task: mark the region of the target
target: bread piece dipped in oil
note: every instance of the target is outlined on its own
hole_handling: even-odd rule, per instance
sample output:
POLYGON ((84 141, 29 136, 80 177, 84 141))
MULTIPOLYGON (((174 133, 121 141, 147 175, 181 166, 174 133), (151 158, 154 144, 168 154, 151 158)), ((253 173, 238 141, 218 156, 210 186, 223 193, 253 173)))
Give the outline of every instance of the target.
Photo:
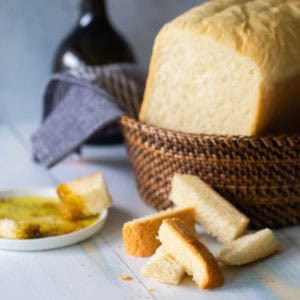
POLYGON ((22 222, 9 219, 1 219, 0 222, 0 237, 2 238, 15 239, 29 239, 36 238, 40 237, 40 228, 38 224, 35 224, 26 222, 22 222))
POLYGON ((59 184, 57 187, 57 193, 61 201, 60 208, 64 216, 69 219, 78 219, 91 216, 96 215, 100 213, 111 206, 112 200, 110 195, 106 184, 102 174, 96 172, 96 174, 86 177, 78 179, 65 183, 59 184))

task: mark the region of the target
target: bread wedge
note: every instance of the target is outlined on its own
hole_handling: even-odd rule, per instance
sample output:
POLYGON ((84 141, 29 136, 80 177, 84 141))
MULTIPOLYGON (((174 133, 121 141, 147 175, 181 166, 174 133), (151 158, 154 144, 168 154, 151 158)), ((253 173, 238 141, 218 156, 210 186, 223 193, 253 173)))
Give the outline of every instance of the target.
POLYGON ((182 265, 175 259, 161 246, 155 251, 155 253, 150 259, 143 267, 141 271, 142 275, 148 278, 152 278, 164 283, 173 284, 178 285, 186 273, 182 265))
POLYGON ((195 215, 194 208, 188 207, 180 208, 170 209, 157 213, 153 214, 140 218, 124 223, 122 231, 122 234, 125 246, 125 250, 127 254, 135 256, 139 256, 144 257, 153 255, 156 250, 160 245, 157 235, 158 230, 163 220, 169 218, 176 217, 183 220, 189 226, 194 228, 195 224, 195 215))
POLYGON ((159 230, 158 236, 163 246, 184 268, 187 273, 193 277, 193 279, 199 287, 205 289, 216 288, 222 286, 224 279, 218 264, 214 257, 206 247, 205 245, 200 242, 195 232, 189 229, 183 221, 176 218, 164 220, 159 230))
POLYGON ((226 265, 241 265, 250 263, 258 260, 268 256, 272 254, 280 249, 280 244, 276 239, 273 233, 270 229, 264 229, 257 232, 243 236, 238 239, 227 244, 221 251, 218 257, 219 261, 226 265))
POLYGON ((0 237, 2 238, 15 239, 28 239, 40 237, 40 230, 39 225, 24 222, 20 222, 9 219, 4 219, 0 220, 0 237))
POLYGON ((57 193, 61 201, 60 208, 62 213, 66 218, 74 220, 99 214, 105 209, 111 206, 112 200, 102 174, 96 172, 96 174, 86 177, 78 179, 65 183, 59 184, 57 187, 57 193))
POLYGON ((191 175, 175 174, 172 180, 172 186, 170 196, 171 201, 178 207, 191 206, 195 207, 196 220, 205 227, 208 232, 222 242, 228 242, 233 240, 242 235, 245 231, 249 223, 249 219, 209 186, 196 176, 191 175))

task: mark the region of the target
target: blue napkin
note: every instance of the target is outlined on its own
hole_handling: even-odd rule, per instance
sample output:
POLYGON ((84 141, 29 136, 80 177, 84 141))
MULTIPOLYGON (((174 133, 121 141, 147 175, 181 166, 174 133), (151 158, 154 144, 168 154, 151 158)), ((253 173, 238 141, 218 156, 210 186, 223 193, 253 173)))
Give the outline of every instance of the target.
POLYGON ((63 159, 78 148, 92 136, 99 131, 101 138, 101 131, 110 124, 115 123, 123 113, 137 118, 144 90, 145 76, 144 72, 135 65, 131 64, 120 64, 100 67, 86 67, 62 73, 55 74, 51 77, 44 94, 44 120, 40 128, 32 135, 32 145, 33 155, 36 160, 47 167, 51 167, 63 159))

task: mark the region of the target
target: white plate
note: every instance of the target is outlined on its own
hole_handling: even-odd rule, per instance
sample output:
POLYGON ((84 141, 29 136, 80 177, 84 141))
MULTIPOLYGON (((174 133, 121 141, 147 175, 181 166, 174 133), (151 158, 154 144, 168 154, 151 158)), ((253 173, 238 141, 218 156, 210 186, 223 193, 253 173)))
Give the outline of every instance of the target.
MULTIPOLYGON (((37 251, 53 249, 68 246, 79 242, 89 238, 102 228, 107 218, 108 210, 104 210, 100 215, 98 220, 94 223, 89 226, 77 231, 57 236, 24 240, 0 238, 0 249, 4 250, 23 251, 37 251)), ((31 196, 56 198, 57 196, 54 188, 29 188, 25 189, 0 190, 0 199, 10 198, 15 197, 31 196)))

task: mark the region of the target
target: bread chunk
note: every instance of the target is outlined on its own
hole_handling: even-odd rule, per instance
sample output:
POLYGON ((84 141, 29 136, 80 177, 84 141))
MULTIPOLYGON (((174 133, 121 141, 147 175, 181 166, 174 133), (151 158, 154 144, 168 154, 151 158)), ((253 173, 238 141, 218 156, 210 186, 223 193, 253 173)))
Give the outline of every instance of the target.
POLYGON ((152 278, 164 283, 174 284, 176 285, 180 283, 185 274, 185 271, 182 265, 178 262, 161 246, 155 251, 155 253, 150 259, 143 267, 141 271, 142 275, 149 278, 152 278))
POLYGON ((200 288, 207 289, 220 287, 223 283, 224 279, 220 269, 216 260, 204 244, 200 242, 195 232, 190 230, 181 220, 174 218, 164 220, 159 230, 159 234, 158 235, 163 247, 182 265, 187 273, 193 277, 193 279, 200 288))
POLYGON ((187 223, 189 226, 194 228, 195 224, 195 213, 193 208, 189 207, 181 208, 170 209, 144 217, 140 218, 124 223, 122 231, 123 238, 125 245, 125 249, 126 253, 135 256, 139 256, 144 257, 153 255, 156 250, 160 245, 160 243, 157 237, 158 230, 163 220, 169 218, 175 217, 180 219, 187 223))
POLYGON ((25 222, 20 222, 9 219, 1 219, 0 222, 0 237, 2 238, 15 239, 30 239, 40 237, 40 230, 39 225, 25 222))
POLYGON ((222 242, 228 242, 233 240, 242 235, 248 226, 249 220, 245 215, 240 212, 231 204, 198 177, 193 175, 175 174, 172 180, 172 186, 170 196, 170 198, 175 205, 179 207, 186 206, 192 206, 195 208, 196 220, 205 227, 208 232, 222 242))
POLYGON ((96 215, 100 213, 111 206, 112 200, 102 174, 96 172, 96 174, 86 177, 78 179, 65 183, 58 185, 57 189, 57 193, 61 201, 60 208, 64 216, 69 219, 78 219, 91 216, 96 215))
POLYGON ((190 10, 163 26, 155 40, 144 97, 140 114, 140 120, 159 127, 191 133, 252 136, 265 134, 300 133, 300 119, 298 115, 300 107, 300 2, 293 0, 219 0, 207 2, 190 10))
POLYGON ((243 236, 236 240, 229 243, 222 249, 218 258, 223 264, 228 265, 241 265, 250 263, 266 257, 272 254, 280 249, 280 244, 276 239, 272 231, 267 228, 254 233, 243 236))

